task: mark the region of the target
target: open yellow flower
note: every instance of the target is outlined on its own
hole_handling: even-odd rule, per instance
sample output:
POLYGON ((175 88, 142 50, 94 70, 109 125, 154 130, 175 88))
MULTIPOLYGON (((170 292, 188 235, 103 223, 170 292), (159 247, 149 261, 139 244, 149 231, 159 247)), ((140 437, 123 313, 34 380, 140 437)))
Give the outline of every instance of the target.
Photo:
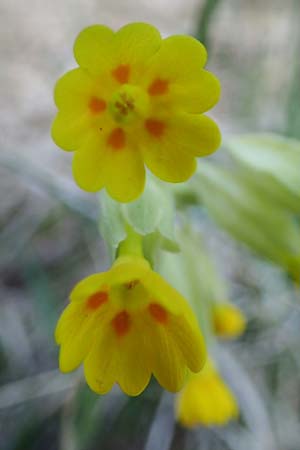
POLYGON ((105 187, 110 195, 117 200, 125 202, 136 199, 143 190, 145 181, 145 164, 157 177, 170 182, 181 182, 187 180, 193 173, 196 167, 195 157, 207 155, 216 150, 220 143, 220 134, 217 125, 202 113, 210 109, 218 100, 220 93, 220 85, 214 75, 203 69, 207 57, 205 47, 195 39, 187 36, 173 36, 162 40, 156 28, 144 23, 132 23, 115 32, 103 25, 94 25, 83 30, 75 40, 74 53, 79 67, 66 73, 57 83, 55 90, 55 101, 59 111, 52 126, 52 138, 63 150, 74 151, 73 172, 76 181, 83 190, 95 192, 105 187))
POLYGON ((177 400, 176 409, 177 420, 185 427, 193 427, 201 425, 207 426, 212 425, 224 425, 232 419, 237 418, 238 412, 238 408, 236 400, 231 392, 220 376, 211 360, 208 360, 203 370, 199 373, 191 376, 189 380, 179 395, 177 400))
POLYGON ((129 395, 137 395, 144 390, 153 374, 163 387, 171 391, 179 391, 184 383, 188 369, 197 373, 204 365, 205 353, 203 339, 192 311, 183 297, 159 275, 151 270, 149 263, 143 257, 131 256, 119 256, 109 271, 89 276, 76 285, 70 296, 71 301, 60 317, 56 330, 56 342, 61 345, 60 354, 60 369, 64 372, 72 371, 83 362, 87 384, 97 393, 106 394, 117 381, 123 391, 129 395))
POLYGON ((213 307, 212 317, 214 330, 217 335, 223 338, 234 338, 239 336, 245 331, 246 323, 246 319, 241 310, 229 303, 228 302, 224 303, 215 304, 213 307))

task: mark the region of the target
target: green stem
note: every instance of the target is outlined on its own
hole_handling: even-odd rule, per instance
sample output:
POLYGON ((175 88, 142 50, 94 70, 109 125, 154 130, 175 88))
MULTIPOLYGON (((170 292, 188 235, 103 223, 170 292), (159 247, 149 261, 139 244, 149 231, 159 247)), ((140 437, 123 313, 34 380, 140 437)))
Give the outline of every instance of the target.
POLYGON ((132 228, 128 226, 127 229, 127 235, 126 239, 122 241, 119 245, 117 255, 119 256, 123 256, 127 255, 143 257, 143 245, 142 236, 135 232, 132 228))
MULTIPOLYGON (((299 107, 300 85, 299 81, 300 77, 300 65, 298 56, 300 49, 300 33, 298 28, 297 31, 295 29, 295 40, 296 42, 294 56, 295 65, 289 70, 293 70, 293 75, 291 79, 288 95, 288 100, 286 118, 285 134, 290 137, 296 138, 300 138, 299 124, 300 116, 299 107)), ((300 13, 299 2, 298 0, 294 4, 294 15, 299 17, 300 13)))
POLYGON ((204 5, 200 16, 197 28, 196 35, 197 39, 198 39, 204 44, 207 49, 208 50, 210 46, 209 37, 209 32, 211 21, 218 5, 220 4, 220 0, 207 0, 204 5))

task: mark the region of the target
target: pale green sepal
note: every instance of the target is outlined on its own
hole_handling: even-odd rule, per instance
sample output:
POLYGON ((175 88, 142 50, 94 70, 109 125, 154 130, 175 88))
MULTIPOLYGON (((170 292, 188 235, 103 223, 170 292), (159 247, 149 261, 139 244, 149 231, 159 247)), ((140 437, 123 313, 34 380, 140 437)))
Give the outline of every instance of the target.
POLYGON ((242 241, 262 256, 279 265, 289 272, 300 272, 300 227, 291 213, 265 196, 263 192, 258 192, 248 180, 238 170, 226 169, 206 161, 200 164, 195 179, 195 187, 203 203, 218 225, 229 232, 236 239, 242 241))
POLYGON ((260 173, 273 177, 284 186, 293 193, 295 197, 295 201, 300 200, 300 178, 299 174, 300 162, 300 141, 269 133, 270 134, 260 134, 244 135, 231 138, 226 141, 225 145, 236 160, 241 162, 250 168, 254 169, 260 173))
POLYGON ((120 203, 114 200, 104 192, 100 194, 101 214, 99 218, 99 226, 102 237, 106 241, 112 261, 115 257, 120 243, 127 237, 128 229, 132 229, 134 232, 143 237, 143 245, 152 262, 154 254, 158 248, 163 248, 172 252, 179 252, 179 247, 174 236, 175 210, 174 200, 169 190, 160 185, 160 183, 150 179, 146 186, 144 193, 135 201, 128 203, 120 203))
POLYGON ((138 234, 145 235, 150 233, 158 229, 163 213, 158 201, 159 197, 158 187, 153 183, 148 183, 144 192, 137 200, 132 202, 123 204, 121 206, 122 211, 126 220, 134 229, 138 234))
POLYGON ((122 241, 127 237, 126 224, 120 208, 120 203, 114 200, 104 191, 100 193, 100 207, 99 228, 101 235, 105 241, 108 249, 111 260, 114 260, 118 247, 121 241, 122 241))
POLYGON ((151 234, 157 235, 160 241, 160 246, 172 252, 180 251, 174 235, 175 211, 174 199, 169 190, 149 176, 147 184, 144 193, 135 201, 121 205, 122 212, 127 223, 138 233, 144 236, 151 234))
POLYGON ((205 339, 207 346, 213 338, 212 335, 210 315, 211 313, 212 300, 206 292, 203 292, 203 284, 206 280, 200 276, 201 266, 198 262, 202 250, 195 241, 191 245, 194 251, 190 252, 190 248, 186 247, 186 239, 181 239, 186 230, 179 234, 180 238, 181 250, 178 254, 172 254, 162 251, 160 252, 157 267, 162 276, 185 297, 190 304, 197 317, 200 327, 204 334, 205 339))

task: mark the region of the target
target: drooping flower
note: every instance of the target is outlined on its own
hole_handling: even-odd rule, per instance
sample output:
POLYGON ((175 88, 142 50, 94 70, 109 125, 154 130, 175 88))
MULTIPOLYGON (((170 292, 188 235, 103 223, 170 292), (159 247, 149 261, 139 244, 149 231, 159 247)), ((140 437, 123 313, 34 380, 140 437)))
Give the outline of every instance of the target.
POLYGON ((212 309, 212 313, 213 327, 215 332, 217 336, 224 338, 234 338, 239 336, 245 331, 246 323, 246 319, 241 310, 236 307, 232 304, 228 302, 224 303, 219 303, 214 305, 212 309))
POLYGON ((189 428, 201 425, 207 426, 224 425, 232 419, 237 418, 238 412, 238 406, 234 396, 219 374, 210 358, 206 363, 204 368, 199 374, 192 374, 185 386, 178 396, 176 407, 177 420, 184 426, 189 428))
POLYGON ((101 394, 107 393, 115 383, 119 384, 122 390, 129 395, 137 395, 144 390, 153 374, 164 388, 171 391, 179 391, 185 382, 187 371, 198 372, 204 364, 205 352, 203 340, 194 315, 184 298, 159 275, 151 270, 149 263, 141 256, 119 256, 109 271, 89 276, 76 285, 70 296, 70 303, 61 315, 56 330, 56 339, 60 347, 60 369, 64 372, 72 371, 83 362, 86 380, 92 390, 101 394))
POLYGON ((173 36, 162 40, 156 28, 144 23, 134 23, 125 26, 115 33, 104 25, 95 25, 84 29, 75 40, 74 53, 79 67, 66 73, 57 83, 55 90, 55 101, 59 111, 52 126, 52 138, 63 150, 74 151, 73 172, 75 180, 82 189, 95 193, 104 187, 114 199, 125 202, 136 199, 143 190, 145 179, 145 164, 157 177, 170 182, 181 182, 187 180, 193 173, 196 167, 195 157, 208 155, 217 149, 220 144, 220 133, 216 124, 203 113, 211 108, 218 100, 220 93, 220 85, 214 75, 203 69, 207 57, 205 48, 200 42, 190 36, 173 36))

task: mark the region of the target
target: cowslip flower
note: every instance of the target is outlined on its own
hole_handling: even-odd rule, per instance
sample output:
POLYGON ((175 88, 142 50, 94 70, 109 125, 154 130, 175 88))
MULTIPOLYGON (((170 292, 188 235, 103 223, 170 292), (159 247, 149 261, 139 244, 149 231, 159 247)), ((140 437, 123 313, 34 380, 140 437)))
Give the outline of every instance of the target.
POLYGON ((185 382, 187 371, 198 372, 204 364, 205 354, 203 339, 194 315, 184 298, 159 275, 151 270, 149 263, 140 256, 122 256, 118 257, 109 271, 89 276, 77 284, 70 295, 70 303, 60 317, 56 330, 56 340, 60 347, 60 369, 64 372, 72 371, 83 362, 86 380, 92 390, 101 394, 106 394, 116 382, 127 395, 139 395, 148 384, 152 373, 166 390, 179 391, 185 382))
POLYGON ((187 180, 196 169, 195 157, 208 155, 220 146, 220 132, 215 122, 203 114, 219 100, 220 86, 215 76, 203 68, 207 57, 206 50, 200 42, 190 36, 174 36, 162 39, 157 29, 146 23, 132 23, 115 32, 103 25, 94 25, 83 30, 75 41, 74 54, 79 67, 66 73, 56 84, 54 98, 59 111, 52 126, 52 136, 57 145, 66 151, 74 151, 73 172, 77 184, 84 190, 95 192, 105 187, 113 198, 122 202, 133 201, 143 191, 145 180, 145 164, 157 177, 169 182, 181 182, 187 180))
POLYGON ((226 302, 227 303, 219 303, 214 305, 212 312, 213 328, 216 335, 223 338, 234 338, 239 336, 245 331, 246 323, 246 319, 240 309, 230 303, 226 302))
POLYGON ((220 376, 212 361, 209 359, 205 365, 204 369, 200 373, 192 375, 181 392, 178 396, 176 406, 176 412, 177 420, 184 426, 190 428, 202 425, 207 426, 224 425, 232 419, 238 418, 238 406, 235 398, 220 376))

